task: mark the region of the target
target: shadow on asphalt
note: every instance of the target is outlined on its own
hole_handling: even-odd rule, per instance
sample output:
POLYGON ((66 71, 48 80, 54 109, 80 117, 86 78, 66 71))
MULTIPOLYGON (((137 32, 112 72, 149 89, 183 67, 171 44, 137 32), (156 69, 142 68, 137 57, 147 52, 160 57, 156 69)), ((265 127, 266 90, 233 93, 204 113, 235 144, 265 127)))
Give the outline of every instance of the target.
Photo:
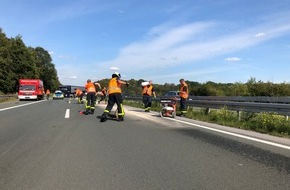
MULTIPOLYGON (((116 117, 116 115, 110 114, 109 113, 109 117, 106 119, 109 120, 118 121, 116 117)), ((102 116, 97 116, 96 118, 100 120, 102 116)))

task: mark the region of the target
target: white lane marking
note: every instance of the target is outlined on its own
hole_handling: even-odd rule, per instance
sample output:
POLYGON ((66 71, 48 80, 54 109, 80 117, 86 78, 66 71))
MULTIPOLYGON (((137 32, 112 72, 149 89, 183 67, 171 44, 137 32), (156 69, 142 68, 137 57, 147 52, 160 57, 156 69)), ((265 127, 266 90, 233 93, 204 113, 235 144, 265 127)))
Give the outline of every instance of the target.
POLYGON ((25 104, 14 106, 6 108, 0 109, 0 113, 2 111, 9 110, 15 108, 21 107, 34 104, 39 103, 43 101, 46 101, 44 100, 40 100, 42 101, 38 101, 25 104))
POLYGON ((205 129, 221 133, 237 137, 247 139, 249 140, 258 142, 274 146, 281 148, 287 149, 290 150, 290 146, 285 145, 268 141, 259 139, 257 138, 247 136, 234 133, 221 130, 204 126, 203 125, 195 124, 188 122, 171 118, 169 118, 165 117, 165 119, 173 120, 174 121, 189 125, 205 129))
MULTIPOLYGON (((233 136, 258 142, 277 147, 282 148, 289 150, 290 150, 290 146, 285 145, 268 141, 256 138, 243 135, 231 132, 221 130, 213 128, 208 127, 201 125, 188 122, 176 119, 167 117, 164 117, 162 118, 170 120, 185 124, 201 128, 217 132, 233 136)), ((143 114, 131 112, 127 110, 124 110, 128 112, 126 112, 145 119, 148 119, 148 114, 143 114)), ((152 116, 157 115, 155 114, 149 114, 152 116)), ((131 106, 130 108, 132 108, 131 106)), ((138 109, 137 107, 136 109, 138 109)), ((150 118, 149 120, 151 120, 150 118)), ((156 121, 155 119, 154 121, 156 121)), ((160 121, 162 121, 161 119, 160 121)))
POLYGON ((66 109, 65 118, 69 118, 70 116, 70 109, 66 109))

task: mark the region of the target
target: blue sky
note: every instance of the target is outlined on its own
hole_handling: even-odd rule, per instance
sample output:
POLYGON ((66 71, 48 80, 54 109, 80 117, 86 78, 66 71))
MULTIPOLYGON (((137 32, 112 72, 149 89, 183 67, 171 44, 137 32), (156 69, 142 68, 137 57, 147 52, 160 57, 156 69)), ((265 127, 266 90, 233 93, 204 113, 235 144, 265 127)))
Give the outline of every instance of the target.
POLYGON ((130 0, 115 1, 107 0, 0 0, 0 26, 8 37, 14 37, 20 34, 25 44, 34 47, 39 46, 49 51, 57 70, 61 83, 66 84, 82 85, 89 79, 97 80, 110 77, 113 71, 118 69, 124 80, 135 79, 153 80, 154 83, 177 83, 180 78, 193 81, 204 82, 210 81, 217 82, 245 82, 254 76, 257 80, 276 82, 290 82, 290 0, 170 0, 164 1, 130 0))

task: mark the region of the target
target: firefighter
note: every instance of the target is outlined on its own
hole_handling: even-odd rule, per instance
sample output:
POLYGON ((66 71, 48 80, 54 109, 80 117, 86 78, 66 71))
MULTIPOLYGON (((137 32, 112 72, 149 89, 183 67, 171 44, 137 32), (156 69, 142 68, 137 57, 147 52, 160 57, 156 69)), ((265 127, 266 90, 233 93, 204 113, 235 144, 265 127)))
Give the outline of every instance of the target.
POLYGON ((125 116, 124 110, 122 104, 122 94, 121 86, 124 84, 126 84, 126 86, 129 86, 129 83, 126 82, 121 80, 121 75, 117 72, 115 72, 109 82, 108 89, 108 93, 109 95, 107 107, 105 108, 104 112, 101 117, 100 122, 105 122, 108 118, 109 114, 115 103, 117 104, 118 114, 118 121, 124 121, 124 114, 125 116))
POLYGON ((145 112, 150 112, 151 107, 152 103, 152 96, 153 94, 155 99, 156 98, 156 94, 152 84, 152 81, 150 80, 147 85, 141 87, 144 89, 142 90, 143 100, 144 105, 145 109, 145 112))
POLYGON ((49 100, 50 94, 50 90, 48 89, 47 88, 46 93, 47 100, 49 100))
POLYGON ((83 96, 84 94, 78 87, 75 92, 76 97, 78 98, 78 102, 79 104, 82 103, 83 99, 83 96))
POLYGON ((180 89, 179 93, 180 99, 180 106, 181 116, 187 115, 186 114, 187 112, 186 101, 188 97, 188 86, 183 78, 179 80, 180 84, 180 89))
POLYGON ((101 98, 98 102, 99 105, 101 101, 105 100, 107 94, 107 90, 106 87, 104 87, 101 92, 101 98))
POLYGON ((85 87, 87 94, 86 108, 85 115, 89 114, 93 114, 95 109, 96 93, 96 86, 100 86, 98 87, 101 88, 99 83, 95 82, 93 83, 89 78, 86 85, 85 86, 85 87))

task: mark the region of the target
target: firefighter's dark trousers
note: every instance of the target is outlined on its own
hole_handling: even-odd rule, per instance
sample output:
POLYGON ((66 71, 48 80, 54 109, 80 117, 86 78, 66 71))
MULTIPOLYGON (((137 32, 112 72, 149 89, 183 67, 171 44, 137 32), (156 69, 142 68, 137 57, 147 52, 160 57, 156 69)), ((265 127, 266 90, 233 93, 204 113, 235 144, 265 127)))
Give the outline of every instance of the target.
POLYGON ((143 101, 145 109, 145 111, 149 111, 151 109, 152 101, 152 97, 146 94, 144 94, 143 97, 143 101))
POLYGON ((181 114, 186 114, 187 112, 186 102, 186 98, 181 98, 180 101, 180 108, 181 114))
POLYGON ((87 112, 91 112, 93 113, 95 109, 95 103, 96 99, 95 92, 89 92, 88 91, 87 96, 86 110, 87 112))
POLYGON ((112 109, 115 103, 117 104, 118 113, 118 117, 121 118, 123 118, 125 114, 122 103, 122 97, 121 93, 111 93, 113 94, 109 94, 108 99, 108 103, 106 109, 104 111, 103 116, 107 117, 112 109))

